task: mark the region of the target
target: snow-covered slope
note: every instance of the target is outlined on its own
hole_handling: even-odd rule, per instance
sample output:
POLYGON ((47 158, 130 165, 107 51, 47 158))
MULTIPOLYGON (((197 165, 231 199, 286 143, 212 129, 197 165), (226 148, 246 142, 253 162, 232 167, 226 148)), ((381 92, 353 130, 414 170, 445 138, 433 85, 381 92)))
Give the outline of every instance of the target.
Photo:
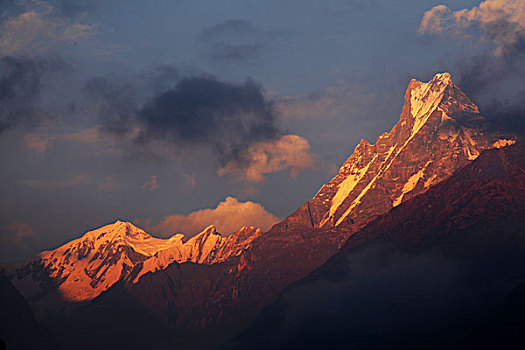
POLYGON ((480 113, 478 108, 452 81, 449 73, 436 74, 433 79, 427 83, 412 80, 407 88, 403 110, 399 121, 390 132, 380 135, 373 146, 363 139, 333 179, 319 190, 315 197, 284 221, 286 229, 298 229, 317 227, 328 228, 345 224, 357 227, 364 225, 377 215, 385 213, 407 199, 424 192, 431 186, 447 178, 455 171, 475 159, 484 149, 507 146, 516 142, 512 137, 492 131, 484 117, 480 113))
MULTIPOLYGON (((119 281, 128 279, 134 270, 133 284, 144 274, 162 269, 174 262, 180 263, 191 262, 202 264, 212 264, 224 261, 248 248, 253 239, 261 234, 261 230, 253 227, 245 227, 228 237, 224 237, 217 233, 213 224, 202 232, 188 240, 181 234, 177 234, 167 239, 160 239, 151 236, 141 229, 128 222, 118 221, 114 223, 86 233, 80 238, 65 244, 57 249, 40 253, 31 266, 34 266, 35 261, 40 263, 58 289, 64 299, 72 301, 80 301, 93 299, 119 281)), ((26 284, 24 279, 35 279, 31 269, 26 265, 18 269, 16 275, 23 278, 14 278, 13 283, 24 293, 26 284), (24 276, 20 273, 24 270, 29 272, 24 276)))
POLYGON ((176 235, 171 237, 179 242, 165 249, 160 250, 153 256, 145 261, 140 271, 133 281, 137 282, 140 277, 149 272, 154 272, 163 269, 174 261, 181 263, 188 261, 201 264, 211 264, 223 262, 233 256, 237 256, 250 247, 253 240, 262 234, 261 229, 253 227, 244 227, 230 236, 224 237, 217 233, 215 226, 209 225, 204 231, 188 240, 186 243, 182 243, 181 235, 176 235))

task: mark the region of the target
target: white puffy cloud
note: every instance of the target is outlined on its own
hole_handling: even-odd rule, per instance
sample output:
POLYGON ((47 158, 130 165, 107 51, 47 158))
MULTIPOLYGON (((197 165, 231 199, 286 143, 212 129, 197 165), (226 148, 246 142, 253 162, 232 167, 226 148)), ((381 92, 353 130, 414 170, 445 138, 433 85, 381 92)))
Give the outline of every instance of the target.
POLYGON ((313 167, 313 158, 310 152, 310 144, 306 139, 297 135, 284 135, 278 139, 254 144, 241 154, 240 160, 233 160, 227 163, 223 168, 219 169, 219 176, 223 176, 229 174, 234 174, 250 182, 257 183, 264 180, 264 174, 270 173, 290 168, 290 176, 294 177, 303 169, 309 168, 313 167))
POLYGON ((500 53, 501 48, 506 45, 515 43, 523 33, 525 29, 525 1, 521 0, 487 0, 470 9, 464 9, 456 11, 452 11, 446 5, 439 5, 434 7, 425 13, 420 24, 419 32, 424 34, 429 33, 454 36, 465 39, 471 39, 476 35, 484 39, 495 43, 496 47, 496 54, 500 53))
POLYGON ((179 232, 192 236, 202 231, 203 229, 212 224, 216 226, 218 232, 225 234, 230 234, 245 226, 253 226, 261 228, 264 231, 268 230, 271 226, 280 221, 280 219, 266 210, 261 204, 249 201, 244 202, 240 202, 235 198, 231 197, 227 197, 224 201, 220 202, 215 209, 204 209, 195 211, 187 215, 171 215, 167 216, 158 224, 151 228, 152 231, 163 235, 170 235, 179 232))
POLYGON ((447 26, 449 25, 445 23, 450 19, 451 15, 451 10, 447 6, 443 5, 437 5, 430 10, 425 12, 420 25, 419 32, 422 33, 439 33, 443 32, 447 26))

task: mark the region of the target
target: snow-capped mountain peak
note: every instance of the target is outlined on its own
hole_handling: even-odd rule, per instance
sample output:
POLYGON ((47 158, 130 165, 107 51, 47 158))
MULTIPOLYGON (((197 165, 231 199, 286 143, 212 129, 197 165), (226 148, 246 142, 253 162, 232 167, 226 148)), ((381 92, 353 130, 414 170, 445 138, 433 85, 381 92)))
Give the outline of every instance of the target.
POLYGON ((284 224, 286 228, 291 229, 337 226, 345 223, 356 229, 365 224, 377 215, 385 213, 405 200, 423 192, 432 185, 449 177, 455 170, 464 166, 486 149, 514 143, 514 138, 491 130, 486 119, 481 115, 478 108, 453 82, 450 73, 441 73, 435 75, 429 82, 411 81, 405 94, 405 103, 399 121, 391 131, 381 134, 373 145, 362 139, 348 160, 344 162, 336 176, 319 190, 315 197, 286 219, 284 224))
POLYGON ((452 86, 453 84, 449 73, 444 73, 442 74, 437 74, 430 82, 426 83, 417 82, 410 92, 410 116, 414 119, 411 132, 411 136, 415 135, 427 121, 431 114, 438 108, 444 97, 446 89, 452 86))
MULTIPOLYGON (((179 263, 190 262, 205 264, 212 264, 224 261, 232 256, 236 256, 249 247, 252 241, 262 233, 260 229, 254 228, 248 229, 244 228, 226 237, 221 236, 214 225, 210 225, 200 233, 187 240, 183 234, 176 234, 166 239, 156 238, 129 222, 118 221, 88 232, 81 237, 65 244, 56 249, 40 253, 37 258, 57 286, 65 300, 80 301, 93 299, 119 281, 129 279, 134 270, 133 282, 137 282, 142 275, 159 270, 175 262, 179 263)), ((23 271, 27 271, 26 275, 20 277, 31 279, 31 270, 25 266, 17 271, 17 276, 23 271)), ((27 282, 16 280, 13 284, 21 286, 27 282)))
POLYGON ((181 263, 189 261, 194 263, 209 264, 219 263, 225 261, 233 256, 237 256, 250 247, 253 240, 262 234, 262 230, 254 227, 244 227, 232 234, 226 237, 221 236, 216 230, 215 225, 210 225, 201 232, 184 243, 182 239, 166 249, 158 251, 155 256, 145 261, 141 270, 134 279, 136 283, 141 276, 149 272, 154 272, 163 269, 174 261, 181 263))

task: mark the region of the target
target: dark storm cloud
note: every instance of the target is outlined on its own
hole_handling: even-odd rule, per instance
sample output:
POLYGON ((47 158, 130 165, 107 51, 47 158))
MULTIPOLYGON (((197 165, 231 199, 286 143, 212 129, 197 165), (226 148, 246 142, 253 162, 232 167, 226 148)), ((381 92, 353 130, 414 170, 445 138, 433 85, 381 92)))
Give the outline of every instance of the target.
MULTIPOLYGON (((459 85, 480 107, 481 111, 490 119, 495 120, 502 128, 525 133, 525 91, 522 84, 525 79, 525 31, 523 30, 516 35, 516 40, 502 45, 500 54, 496 55, 490 52, 465 60, 460 64, 459 73, 459 85)), ((493 35, 504 35, 502 34, 493 33, 493 35)))
POLYGON ((170 89, 185 75, 196 73, 170 65, 158 65, 149 71, 125 78, 120 78, 115 76, 105 77, 94 77, 87 80, 82 87, 82 91, 87 98, 98 105, 99 113, 103 120, 107 121, 111 119, 115 120, 128 119, 135 115, 141 104, 150 96, 160 94, 170 89))
POLYGON ((151 73, 142 76, 141 78, 146 80, 149 87, 156 93, 160 93, 167 90, 172 87, 175 83, 181 79, 181 73, 179 69, 173 66, 169 65, 161 65, 156 67, 155 67, 151 73))
POLYGON ((212 151, 222 166, 233 159, 242 166, 244 158, 240 154, 254 144, 263 141, 273 140, 282 135, 277 125, 277 115, 272 102, 265 97, 262 86, 251 79, 239 84, 221 81, 210 75, 199 75, 181 76, 178 69, 172 66, 159 66, 149 73, 141 74, 137 79, 125 81, 103 77, 92 78, 85 83, 82 92, 97 115, 100 130, 129 145, 131 151, 152 155, 158 142, 174 146, 173 149, 192 148, 204 148, 212 151))
POLYGON ((130 131, 135 121, 136 112, 138 108, 138 97, 135 86, 129 82, 117 82, 104 77, 96 77, 88 80, 83 87, 82 90, 94 106, 102 124, 104 130, 112 134, 119 135, 125 135, 130 131))
POLYGON ((39 104, 43 86, 43 80, 46 74, 69 68, 64 61, 57 59, 31 58, 2 57, 0 60, 0 133, 13 126, 20 123, 37 123, 45 117, 45 113, 39 109, 39 104))
POLYGON ((500 127, 520 134, 525 136, 525 101, 525 90, 522 90, 519 94, 519 98, 513 101, 505 101, 505 99, 501 99, 495 98, 487 102, 483 102, 482 109, 483 113, 493 120, 497 122, 500 127))
POLYGON ((516 41, 504 44, 501 48, 501 54, 495 55, 490 52, 474 57, 463 64, 460 71, 460 81, 463 88, 472 94, 477 95, 489 86, 509 78, 514 78, 516 74, 524 75, 523 66, 525 62, 525 30, 516 34, 516 41))
POLYGON ((209 146, 222 164, 238 157, 241 152, 253 144, 262 141, 276 138, 280 133, 276 125, 276 115, 272 105, 263 94, 262 87, 251 79, 247 79, 243 84, 236 84, 219 81, 212 77, 190 77, 182 79, 174 88, 155 96, 138 111, 138 120, 142 130, 136 141, 142 143, 147 143, 154 140, 162 140, 183 146, 193 146, 202 145, 209 146))
POLYGON ((257 33, 255 26, 251 23, 245 20, 239 19, 232 19, 204 29, 197 35, 198 39, 203 42, 212 42, 223 41, 227 39, 236 38, 244 38, 249 37, 257 33))

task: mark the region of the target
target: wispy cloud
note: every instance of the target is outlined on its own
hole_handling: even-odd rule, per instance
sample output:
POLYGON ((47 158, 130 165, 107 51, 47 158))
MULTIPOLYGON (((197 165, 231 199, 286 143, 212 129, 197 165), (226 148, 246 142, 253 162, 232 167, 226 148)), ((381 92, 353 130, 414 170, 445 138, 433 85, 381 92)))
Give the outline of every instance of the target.
POLYGON ((200 41, 205 42, 212 42, 223 41, 232 38, 243 38, 250 37, 254 35, 258 32, 254 24, 246 20, 240 19, 230 19, 225 21, 206 28, 200 31, 197 37, 200 41))
POLYGON ((40 152, 44 152, 54 145, 56 142, 65 141, 84 143, 97 143, 102 141, 103 136, 98 127, 95 127, 73 132, 54 135, 32 134, 26 135, 24 139, 25 144, 28 149, 40 152))
POLYGON ((142 189, 148 190, 152 192, 156 190, 157 189, 159 185, 157 181, 157 177, 156 175, 152 175, 150 179, 142 185, 142 189))
POLYGON ((91 178, 87 175, 77 175, 72 177, 64 179, 35 179, 21 180, 20 183, 21 184, 28 187, 39 188, 66 188, 81 185, 87 184, 91 182, 91 178))
POLYGON ((10 224, 2 228, 2 235, 0 235, 0 241, 5 248, 10 246, 15 248, 24 250, 28 248, 28 244, 35 235, 34 229, 27 223, 17 221, 10 224))
POLYGON ((261 43, 241 44, 230 44, 221 42, 213 44, 209 48, 209 55, 213 60, 220 61, 248 61, 253 60, 259 58, 264 47, 261 43))
POLYGON ((184 174, 184 180, 186 188, 186 190, 188 193, 192 193, 194 190, 196 186, 196 180, 194 175, 186 174, 184 174))
POLYGON ((121 187, 121 181, 118 177, 114 176, 110 176, 99 183, 97 187, 97 190, 101 191, 114 192, 120 189, 121 187))
POLYGON ((252 61, 259 58, 267 46, 263 43, 270 39, 270 35, 257 29, 253 23, 242 19, 230 19, 212 26, 205 28, 198 33, 197 39, 203 46, 204 50, 204 54, 214 61, 238 63, 245 61, 252 61))
POLYGON ((73 42, 82 38, 93 36, 97 31, 97 25, 91 25, 82 23, 62 17, 59 11, 50 4, 42 1, 27 1, 26 11, 3 21, 0 25, 0 56, 17 55, 38 54, 48 52, 53 49, 56 45, 66 42, 73 42))
POLYGON ((327 88, 316 94, 285 96, 276 99, 275 107, 282 119, 307 121, 305 120, 321 119, 326 120, 343 114, 348 115, 357 114, 364 109, 370 109, 378 95, 371 93, 366 93, 361 89, 355 86, 349 85, 336 85, 327 88))

